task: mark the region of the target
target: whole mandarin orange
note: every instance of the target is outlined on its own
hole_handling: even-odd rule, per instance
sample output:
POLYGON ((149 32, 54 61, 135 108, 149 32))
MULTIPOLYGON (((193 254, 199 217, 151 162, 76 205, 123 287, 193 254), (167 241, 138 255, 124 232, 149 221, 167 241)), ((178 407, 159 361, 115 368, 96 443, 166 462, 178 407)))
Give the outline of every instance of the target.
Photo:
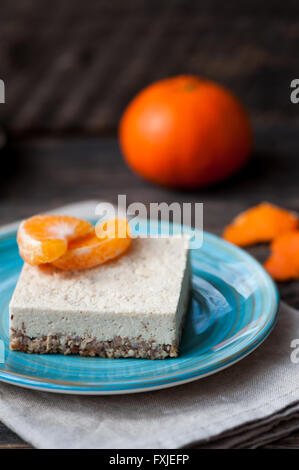
POLYGON ((216 83, 193 76, 186 75, 165 79, 154 83, 140 92, 127 107, 120 121, 119 132, 120 146, 127 162, 134 171, 147 180, 166 186, 188 188, 213 184, 226 178, 241 168, 247 162, 252 146, 252 133, 248 115, 239 101, 228 90, 216 83))

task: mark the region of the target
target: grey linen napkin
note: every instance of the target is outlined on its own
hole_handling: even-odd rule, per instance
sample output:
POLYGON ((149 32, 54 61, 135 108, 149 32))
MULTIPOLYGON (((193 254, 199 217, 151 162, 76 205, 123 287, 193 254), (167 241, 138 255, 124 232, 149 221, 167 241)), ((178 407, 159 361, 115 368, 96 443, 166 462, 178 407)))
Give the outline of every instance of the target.
POLYGON ((176 448, 187 446, 219 448, 256 447, 281 437, 299 428, 299 364, 292 363, 290 356, 293 351, 290 341, 299 338, 299 313, 294 309, 282 303, 278 324, 268 339, 257 350, 237 364, 213 376, 170 389, 131 395, 109 396, 78 396, 54 394, 23 389, 0 383, 0 419, 24 439, 39 448, 176 448))

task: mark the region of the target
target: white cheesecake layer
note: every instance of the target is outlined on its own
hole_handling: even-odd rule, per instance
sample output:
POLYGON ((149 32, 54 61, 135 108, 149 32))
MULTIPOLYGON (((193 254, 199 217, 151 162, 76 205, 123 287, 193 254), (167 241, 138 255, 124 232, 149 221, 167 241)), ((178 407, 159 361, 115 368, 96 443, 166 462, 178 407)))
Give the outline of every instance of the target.
POLYGON ((131 339, 141 337, 145 340, 153 340, 160 344, 171 344, 178 339, 181 322, 187 307, 190 279, 187 242, 185 238, 168 238, 164 239, 133 239, 131 249, 118 259, 93 269, 82 271, 64 272, 51 267, 35 267, 25 264, 10 304, 10 327, 17 331, 23 331, 25 335, 34 338, 54 334, 66 336, 92 337, 100 341, 111 340, 117 336, 131 339))

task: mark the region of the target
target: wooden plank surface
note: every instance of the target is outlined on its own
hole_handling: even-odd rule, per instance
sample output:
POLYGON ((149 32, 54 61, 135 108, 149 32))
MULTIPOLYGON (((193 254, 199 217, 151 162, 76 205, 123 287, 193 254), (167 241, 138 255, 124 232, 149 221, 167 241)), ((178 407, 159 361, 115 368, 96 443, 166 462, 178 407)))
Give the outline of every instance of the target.
MULTIPOLYGON (((146 183, 134 175, 126 166, 120 154, 116 139, 37 139, 22 141, 9 145, 5 153, 2 153, 2 161, 7 163, 6 170, 1 174, 0 195, 0 223, 4 224, 50 208, 84 199, 96 199, 117 202, 117 194, 126 194, 128 203, 139 201, 147 203, 154 201, 204 202, 204 229, 220 235, 225 225, 240 211, 264 199, 297 211, 299 207, 298 183, 299 179, 299 162, 297 150, 298 132, 296 125, 259 125, 256 129, 256 152, 247 168, 241 173, 229 181, 212 188, 188 192, 172 191, 146 183)), ((299 309, 299 282, 293 282, 278 286, 283 299, 299 309)), ((0 424, 0 447, 21 447, 25 445, 16 435, 0 424)), ((298 433, 266 447, 270 448, 299 448, 299 429, 298 433)), ((250 250, 261 261, 267 256, 268 250, 264 245, 250 250)))

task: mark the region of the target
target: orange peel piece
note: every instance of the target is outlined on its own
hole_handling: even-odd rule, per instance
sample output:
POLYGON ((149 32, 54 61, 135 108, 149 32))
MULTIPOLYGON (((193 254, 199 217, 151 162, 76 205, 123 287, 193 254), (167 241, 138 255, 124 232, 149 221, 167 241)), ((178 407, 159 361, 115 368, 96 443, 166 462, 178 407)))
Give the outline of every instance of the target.
POLYGON ((121 219, 114 219, 96 226, 94 230, 85 236, 70 242, 66 253, 52 263, 56 267, 63 270, 79 270, 88 269, 100 265, 121 255, 129 248, 131 241, 129 226, 128 221, 121 219))
POLYGON ((273 278, 278 281, 286 281, 292 279, 299 279, 299 229, 282 235, 275 239, 270 246, 271 250, 271 255, 265 263, 264 266, 273 278))
POLYGON ((88 222, 74 217, 58 215, 48 215, 40 214, 27 219, 20 224, 17 235, 17 240, 21 257, 28 263, 32 265, 37 265, 51 262, 62 256, 67 251, 69 242, 88 233, 92 229, 92 225, 88 222))
POLYGON ((226 227, 223 234, 223 238, 228 241, 239 246, 246 246, 258 243, 271 241, 284 233, 294 230, 298 228, 298 216, 293 213, 266 202, 264 202, 243 212, 236 217, 231 224, 226 227))

